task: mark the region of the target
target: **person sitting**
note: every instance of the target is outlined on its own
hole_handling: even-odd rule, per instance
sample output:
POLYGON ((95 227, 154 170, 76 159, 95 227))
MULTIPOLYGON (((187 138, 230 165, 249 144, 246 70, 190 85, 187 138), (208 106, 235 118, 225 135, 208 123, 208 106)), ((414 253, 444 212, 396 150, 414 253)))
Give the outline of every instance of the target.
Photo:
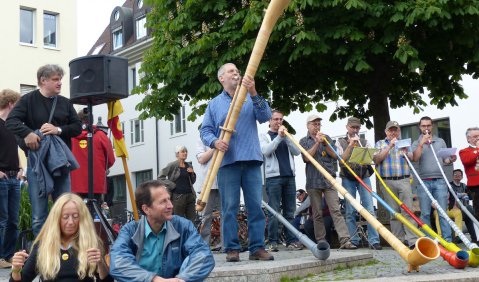
POLYGON ((98 281, 113 281, 112 277, 108 274, 108 270, 103 258, 101 242, 95 231, 92 218, 86 205, 79 196, 71 193, 65 193, 57 199, 33 244, 30 254, 23 250, 15 253, 12 259, 12 270, 10 281, 32 281, 39 275, 41 281, 98 281))
POLYGON ((179 216, 173 215, 173 206, 165 182, 158 180, 152 180, 140 184, 135 192, 136 203, 143 215, 138 222, 132 221, 123 226, 111 250, 110 273, 118 281, 138 281, 151 282, 162 281, 167 278, 177 278, 177 281, 203 281, 213 269, 215 265, 214 259, 208 245, 204 242, 191 221, 179 216))

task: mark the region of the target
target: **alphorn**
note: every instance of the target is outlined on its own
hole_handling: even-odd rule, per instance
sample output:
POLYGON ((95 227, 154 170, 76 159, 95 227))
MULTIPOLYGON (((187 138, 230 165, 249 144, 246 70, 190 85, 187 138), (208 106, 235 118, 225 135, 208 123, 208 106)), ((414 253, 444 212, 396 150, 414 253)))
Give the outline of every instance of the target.
MULTIPOLYGON (((290 0, 272 0, 268 6, 251 54, 246 70, 245 75, 254 78, 258 67, 263 55, 271 33, 274 26, 286 7, 289 5, 290 0)), ((230 105, 231 116, 221 129, 223 137, 222 140, 229 144, 232 134, 245 99, 246 98, 247 90, 245 86, 241 85, 239 91, 234 96, 238 96, 235 102, 230 105)), ((224 156, 225 152, 219 151, 217 150, 216 156, 211 165, 211 171, 208 178, 205 181, 206 185, 202 186, 205 191, 201 193, 202 197, 197 201, 196 210, 198 211, 202 211, 206 205, 213 180, 216 176, 224 156), (208 183, 212 183, 209 186, 208 183)))
POLYGON ((441 216, 445 218, 448 223, 451 227, 461 239, 470 251, 468 252, 470 256, 469 263, 470 266, 475 267, 479 266, 479 260, 478 262, 479 254, 479 247, 475 243, 471 243, 467 238, 457 226, 449 217, 446 213, 440 206, 436 199, 432 195, 427 188, 415 169, 412 165, 411 161, 408 159, 404 152, 402 153, 409 165, 411 170, 419 181, 420 185, 430 199, 432 203, 436 208, 436 209, 441 216))
POLYGON ((419 271, 419 266, 424 264, 439 257, 440 253, 437 244, 432 239, 425 237, 419 238, 416 243, 414 250, 411 250, 406 246, 385 227, 372 215, 342 186, 293 138, 289 133, 285 131, 286 136, 298 147, 303 154, 323 175, 332 185, 332 187, 351 203, 351 204, 371 226, 378 231, 378 232, 389 244, 392 248, 396 250, 399 254, 408 264, 408 272, 411 272, 412 270, 419 271))
MULTIPOLYGON (((415 234, 419 237, 426 237, 426 235, 400 213, 397 212, 375 192, 360 178, 344 160, 336 150, 332 146, 326 138, 325 141, 330 148, 334 151, 340 161, 345 167, 366 190, 391 214, 415 234)), ((458 269, 462 269, 465 268, 469 261, 469 254, 465 251, 454 252, 446 250, 443 246, 439 246, 440 255, 452 266, 458 269)), ((415 214, 408 212, 411 217, 415 218, 415 214)), ((399 201, 400 201, 393 193, 391 196, 399 201)), ((404 208, 405 204, 397 203, 404 208)), ((375 168, 373 167, 374 172, 378 174, 375 168)))
POLYGON ((463 212, 472 220, 475 225, 479 228, 479 222, 470 212, 463 204, 461 200, 460 200, 448 181, 443 169, 439 161, 434 148, 431 144, 430 147, 435 159, 438 166, 445 181, 447 185, 451 195, 453 195, 453 196, 463 212))
POLYGON ((263 206, 274 216, 290 231, 296 236, 298 240, 312 252, 315 257, 321 260, 326 260, 330 255, 330 247, 328 241, 321 241, 316 244, 307 236, 298 230, 292 225, 281 215, 272 208, 266 203, 262 201, 263 206))
MULTIPOLYGON (((202 186, 202 188, 196 204, 196 210, 201 211, 205 208, 206 204, 208 198, 214 181, 216 177, 217 170, 213 176, 213 165, 210 165, 208 168, 207 174, 202 186)), ((236 103, 237 98, 240 87, 239 83, 235 91, 235 95, 233 96, 231 104, 236 103)), ((225 120, 225 124, 228 124, 230 119, 233 107, 230 106, 225 120)), ((210 163, 213 164, 215 163, 218 155, 218 151, 219 150, 215 149, 212 157, 210 163)), ((219 139, 223 140, 225 131, 221 131, 219 139)))

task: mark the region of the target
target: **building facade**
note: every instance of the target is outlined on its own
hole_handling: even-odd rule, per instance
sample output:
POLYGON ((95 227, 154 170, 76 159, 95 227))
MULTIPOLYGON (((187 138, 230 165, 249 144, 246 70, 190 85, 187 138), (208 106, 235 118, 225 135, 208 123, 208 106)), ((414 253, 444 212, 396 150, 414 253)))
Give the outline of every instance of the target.
POLYGON ((0 56, 0 64, 3 68, 0 84, 2 88, 8 88, 22 93, 26 93, 37 88, 36 72, 39 67, 46 64, 59 64, 65 71, 62 89, 62 95, 69 97, 69 61, 75 58, 77 54, 77 38, 76 33, 77 25, 76 0, 68 1, 42 0, 21 0, 17 1, 6 1, 2 2, 3 12, 2 24, 0 28, 2 35, 2 52, 0 56))

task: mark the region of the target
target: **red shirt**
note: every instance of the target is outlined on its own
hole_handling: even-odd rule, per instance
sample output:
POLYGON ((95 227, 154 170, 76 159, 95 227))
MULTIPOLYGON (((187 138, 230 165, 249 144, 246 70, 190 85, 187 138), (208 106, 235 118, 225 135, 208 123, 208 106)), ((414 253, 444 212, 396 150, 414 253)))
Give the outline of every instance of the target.
MULTIPOLYGON (((94 128, 93 143, 93 174, 94 178, 93 189, 94 194, 104 194, 107 192, 106 181, 106 170, 114 164, 115 158, 111 143, 107 136, 103 131, 94 128)), ((88 157, 87 130, 83 130, 80 135, 72 139, 72 151, 80 166, 80 168, 71 172, 71 191, 75 193, 88 193, 88 157)))
POLYGON ((479 171, 476 171, 475 168, 479 154, 479 148, 469 147, 459 151, 459 155, 464 167, 467 178, 467 186, 470 187, 479 186, 479 171))

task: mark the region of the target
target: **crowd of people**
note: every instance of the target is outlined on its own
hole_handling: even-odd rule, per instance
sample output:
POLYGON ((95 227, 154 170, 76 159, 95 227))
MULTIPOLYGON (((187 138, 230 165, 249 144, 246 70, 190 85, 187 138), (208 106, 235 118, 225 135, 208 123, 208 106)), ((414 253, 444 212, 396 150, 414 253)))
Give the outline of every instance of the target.
MULTIPOLYGON (((295 160, 302 152, 287 135, 283 112, 270 109, 269 103, 256 91, 254 78, 248 76, 242 77, 235 64, 227 63, 219 68, 217 77, 223 88, 222 92, 210 101, 206 109, 195 156, 201 165, 200 178, 205 179, 215 151, 224 153, 204 213, 205 220, 201 234, 193 223, 195 216, 196 193, 193 187, 197 176, 188 157, 187 147, 180 145, 175 148, 176 159, 162 169, 158 179, 142 183, 135 189, 135 200, 142 217, 122 227, 107 259, 105 249, 95 231, 91 214, 83 198, 89 198, 87 186, 87 137, 91 129, 94 134, 95 165, 94 197, 99 200, 106 191, 106 176, 114 161, 112 147, 105 133, 97 128, 88 128, 90 122, 84 112, 76 113, 70 100, 60 95, 64 71, 57 65, 41 66, 37 73, 38 89, 22 96, 13 90, 1 90, 0 97, 0 200, 0 268, 12 267, 10 281, 31 281, 38 276, 45 281, 64 279, 83 281, 164 281, 203 281, 216 266, 210 247, 212 213, 217 210, 221 216, 220 247, 227 262, 238 263, 242 249, 239 241, 237 218, 242 193, 247 214, 249 260, 274 260, 273 252, 279 252, 281 244, 292 251, 305 248, 291 230, 284 229, 282 235, 278 218, 262 210, 263 178, 268 205, 298 229, 302 229, 315 242, 329 241, 336 232, 340 248, 354 250, 363 245, 357 230, 357 213, 347 200, 342 212, 339 195, 326 176, 317 170, 311 159, 304 156, 306 183, 305 190, 297 188, 295 179, 301 172, 295 171, 295 160), (18 214, 20 203, 20 181, 25 175, 28 181, 28 190, 32 211, 32 228, 35 238, 31 249, 14 252, 18 232, 18 214), (242 85, 248 91, 234 130, 228 143, 220 135, 236 91, 242 85), (18 146, 29 156, 25 174, 19 162, 18 146), (258 123, 270 122, 268 132, 258 132, 258 123), (54 203, 48 212, 48 200, 50 196, 54 203)), ((417 189, 421 220, 430 226, 431 209, 437 230, 447 242, 455 240, 446 219, 433 209, 442 208, 461 227, 464 219, 473 242, 477 242, 473 221, 461 209, 463 205, 479 219, 479 204, 469 204, 479 202, 479 128, 468 128, 466 135, 469 146, 459 152, 468 181, 462 184, 463 172, 459 169, 454 170, 452 183, 447 183, 443 176, 444 167, 453 165, 457 158, 455 154, 436 157, 436 152, 447 147, 444 140, 435 135, 433 120, 427 116, 420 119, 418 125, 421 136, 411 144, 400 143, 401 129, 398 122, 390 121, 385 125, 385 137, 374 145, 360 136, 361 120, 353 116, 347 119, 345 135, 335 141, 321 130, 322 118, 314 114, 306 118, 307 133, 298 143, 333 177, 339 177, 344 188, 355 198, 358 193, 362 206, 376 217, 372 194, 363 185, 371 187, 370 177, 376 172, 382 180, 377 187, 386 203, 414 224, 410 215, 401 209, 397 199, 409 207, 413 206, 412 175, 408 160, 416 163, 424 187, 417 189), (362 163, 352 158, 356 148, 372 149, 371 163, 362 163), (448 191, 448 186, 452 187, 461 204, 448 191), (433 205, 426 188, 438 203, 433 205), (339 175, 335 175, 338 159, 340 166, 339 175)), ((390 227, 393 234, 412 249, 418 237, 391 215, 390 227)), ((373 250, 382 250, 378 231, 367 224, 367 244, 373 250)))

